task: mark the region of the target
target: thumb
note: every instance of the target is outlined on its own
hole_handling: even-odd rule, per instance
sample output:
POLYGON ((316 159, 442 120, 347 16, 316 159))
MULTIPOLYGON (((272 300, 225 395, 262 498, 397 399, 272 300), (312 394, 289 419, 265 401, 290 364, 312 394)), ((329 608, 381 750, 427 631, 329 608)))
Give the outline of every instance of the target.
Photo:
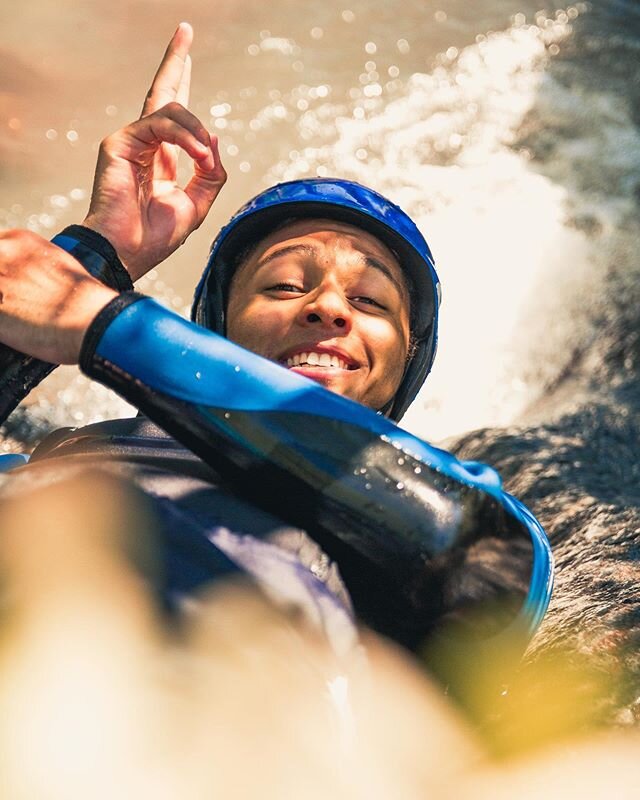
POLYGON ((203 221, 217 196, 227 180, 227 174, 222 164, 220 157, 217 137, 211 135, 211 151, 203 158, 195 161, 195 167, 194 174, 184 190, 195 207, 195 215, 194 228, 199 226, 203 221))

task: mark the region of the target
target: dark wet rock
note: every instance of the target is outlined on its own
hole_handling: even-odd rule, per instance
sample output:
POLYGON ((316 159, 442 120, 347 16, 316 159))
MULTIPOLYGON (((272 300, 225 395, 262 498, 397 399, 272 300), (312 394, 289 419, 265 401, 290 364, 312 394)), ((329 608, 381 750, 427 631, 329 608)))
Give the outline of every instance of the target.
POLYGON ((54 430, 55 426, 44 418, 31 413, 28 406, 21 406, 16 409, 0 427, 0 440, 7 452, 20 452, 31 451, 39 441, 54 430))
MULTIPOLYGON (((531 666, 554 650, 570 653, 587 665, 602 687, 603 675, 607 691, 598 693, 599 708, 592 710, 599 723, 613 724, 636 718, 640 683, 640 489, 640 391, 634 379, 590 396, 578 407, 557 415, 551 423, 472 432, 458 440, 452 448, 460 457, 487 461, 501 472, 507 489, 523 500, 533 511, 546 529, 552 546, 556 565, 555 588, 549 611, 526 656, 531 666)), ((535 669, 531 689, 535 693, 535 669)))

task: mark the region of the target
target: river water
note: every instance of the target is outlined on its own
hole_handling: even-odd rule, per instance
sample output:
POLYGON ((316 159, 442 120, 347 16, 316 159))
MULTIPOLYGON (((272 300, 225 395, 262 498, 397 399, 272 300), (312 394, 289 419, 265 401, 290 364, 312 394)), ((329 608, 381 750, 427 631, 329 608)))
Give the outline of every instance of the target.
MULTIPOLYGON (((365 182, 396 200, 413 216, 433 248, 443 287, 440 346, 432 376, 403 423, 414 432, 433 441, 479 426, 507 424, 521 416, 546 387, 557 384, 579 352, 596 339, 604 308, 603 284, 610 269, 633 269, 640 239, 637 215, 640 192, 640 6, 633 0, 539 4, 524 0, 339 0, 311 6, 295 0, 219 0, 215 3, 139 0, 100 2, 34 0, 0 10, 0 227, 25 226, 49 236, 85 214, 98 142, 103 136, 135 118, 166 41, 183 17, 194 25, 192 109, 219 135, 229 181, 206 223, 181 250, 143 280, 140 287, 180 311, 186 310, 213 235, 243 201, 274 181, 310 175, 337 175, 365 182)), ((81 424, 126 412, 123 402, 65 367, 43 385, 28 403, 27 419, 41 425, 81 424)))

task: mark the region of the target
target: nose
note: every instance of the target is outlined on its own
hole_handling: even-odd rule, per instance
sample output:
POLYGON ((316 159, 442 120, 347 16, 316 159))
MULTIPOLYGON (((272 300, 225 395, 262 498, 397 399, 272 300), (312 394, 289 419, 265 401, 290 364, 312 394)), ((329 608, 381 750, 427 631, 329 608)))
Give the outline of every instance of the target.
POLYGON ((303 325, 323 326, 332 330, 339 329, 341 335, 349 333, 352 323, 352 312, 349 304, 338 289, 326 287, 318 289, 301 310, 298 321, 303 325))

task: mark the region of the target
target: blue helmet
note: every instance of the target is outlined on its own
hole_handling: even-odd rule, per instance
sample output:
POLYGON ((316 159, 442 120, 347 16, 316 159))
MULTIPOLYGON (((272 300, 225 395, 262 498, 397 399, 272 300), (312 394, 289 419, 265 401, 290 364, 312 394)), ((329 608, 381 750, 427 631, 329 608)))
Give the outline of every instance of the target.
POLYGON ((430 249, 417 227, 405 212, 378 193, 355 182, 330 178, 309 178, 277 184, 258 195, 241 208, 221 231, 213 242, 206 268, 196 289, 191 317, 198 323, 223 335, 226 331, 225 314, 231 277, 238 264, 238 256, 285 222, 303 218, 328 218, 354 225, 369 232, 389 247, 397 256, 402 269, 406 272, 412 295, 411 330, 415 346, 396 395, 384 413, 393 420, 399 420, 414 399, 431 369, 437 346, 437 327, 440 287, 430 249))

